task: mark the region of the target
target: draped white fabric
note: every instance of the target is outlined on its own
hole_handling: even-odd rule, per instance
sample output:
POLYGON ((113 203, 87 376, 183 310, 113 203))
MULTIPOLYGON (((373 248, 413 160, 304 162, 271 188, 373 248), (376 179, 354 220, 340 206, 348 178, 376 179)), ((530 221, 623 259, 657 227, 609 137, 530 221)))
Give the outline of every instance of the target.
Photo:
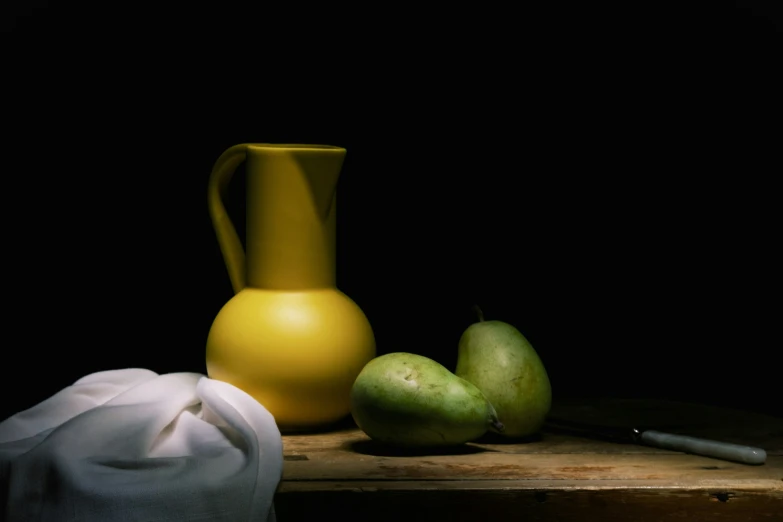
POLYGON ((193 373, 158 374, 144 369, 126 369, 92 373, 37 405, 0 422, 0 498, 8 521, 104 522, 123 521, 275 521, 273 497, 282 475, 282 440, 272 415, 258 402, 235 386, 193 373))

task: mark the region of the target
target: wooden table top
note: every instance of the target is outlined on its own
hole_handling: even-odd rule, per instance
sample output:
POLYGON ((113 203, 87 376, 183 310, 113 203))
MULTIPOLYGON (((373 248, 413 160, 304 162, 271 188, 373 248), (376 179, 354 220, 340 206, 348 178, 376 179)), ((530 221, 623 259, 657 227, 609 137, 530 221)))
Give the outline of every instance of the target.
POLYGON ((546 431, 537 440, 521 443, 474 442, 449 451, 408 453, 382 447, 351 426, 326 433, 284 436, 284 474, 275 501, 279 521, 320 519, 337 512, 340 520, 481 520, 487 517, 512 516, 514 520, 676 520, 783 521, 783 419, 752 413, 686 403, 616 400, 560 402, 553 407, 553 415, 617 426, 649 426, 665 431, 760 447, 768 451, 765 465, 752 466, 638 445, 614 443, 546 431))

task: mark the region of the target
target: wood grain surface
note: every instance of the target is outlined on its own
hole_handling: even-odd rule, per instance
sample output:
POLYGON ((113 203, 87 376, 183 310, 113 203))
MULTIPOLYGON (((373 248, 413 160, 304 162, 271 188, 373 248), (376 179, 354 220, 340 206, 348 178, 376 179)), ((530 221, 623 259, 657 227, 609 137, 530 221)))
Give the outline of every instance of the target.
POLYGON ((783 521, 783 419, 739 411, 695 404, 655 401, 609 400, 558 402, 551 415, 610 426, 639 426, 765 448, 768 455, 765 465, 752 466, 632 444, 621 444, 545 431, 533 440, 508 442, 486 439, 447 450, 407 452, 378 445, 354 426, 349 425, 326 433, 284 435, 284 474, 275 502, 279 521, 329 519, 329 514, 338 513, 341 520, 477 520, 500 516, 518 520, 635 520, 666 521, 670 520, 783 521))

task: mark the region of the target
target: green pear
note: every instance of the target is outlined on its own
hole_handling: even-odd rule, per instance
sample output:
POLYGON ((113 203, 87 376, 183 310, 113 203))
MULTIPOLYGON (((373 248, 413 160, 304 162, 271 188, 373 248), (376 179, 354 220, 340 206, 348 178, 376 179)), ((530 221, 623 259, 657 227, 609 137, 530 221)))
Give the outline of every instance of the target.
POLYGON ((551 407, 552 398, 551 385, 545 368, 536 351, 520 331, 510 324, 495 320, 485 321, 481 310, 476 307, 480 321, 470 325, 461 336, 458 347, 458 356, 455 374, 478 387, 492 404, 505 427, 502 435, 515 438, 528 436, 536 433, 540 430, 551 407))
POLYGON ((353 384, 350 397, 352 415, 356 423, 371 439, 391 445, 406 447, 425 447, 457 445, 477 439, 486 433, 490 427, 502 432, 503 427, 498 419, 494 408, 477 387, 455 375, 442 365, 429 358, 409 353, 397 352, 377 357, 365 365, 353 384))

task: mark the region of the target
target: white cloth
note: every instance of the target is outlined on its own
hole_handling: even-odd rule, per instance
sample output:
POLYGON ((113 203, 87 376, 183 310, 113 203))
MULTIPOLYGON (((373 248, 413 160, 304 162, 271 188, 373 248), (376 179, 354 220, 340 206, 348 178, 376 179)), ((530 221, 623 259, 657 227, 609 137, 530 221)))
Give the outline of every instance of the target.
POLYGON ((39 404, 0 423, 0 500, 8 522, 37 521, 45 522, 184 521, 250 521, 275 522, 273 497, 282 476, 282 438, 271 414, 253 398, 232 385, 194 373, 157 374, 144 368, 100 372, 88 375, 39 404))

